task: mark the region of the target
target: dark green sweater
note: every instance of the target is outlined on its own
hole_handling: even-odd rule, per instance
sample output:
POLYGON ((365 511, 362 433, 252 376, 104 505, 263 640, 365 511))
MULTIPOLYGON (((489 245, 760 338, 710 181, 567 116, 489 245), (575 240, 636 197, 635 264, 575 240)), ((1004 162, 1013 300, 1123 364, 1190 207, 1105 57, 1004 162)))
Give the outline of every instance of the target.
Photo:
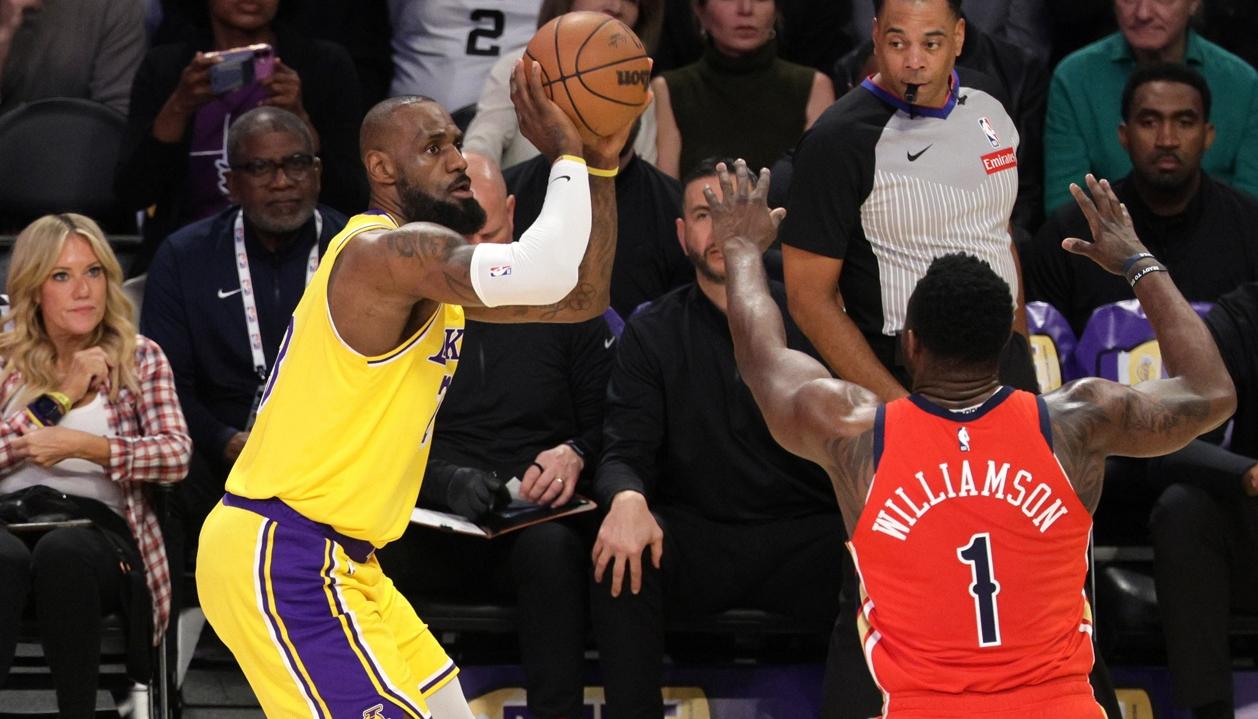
POLYGON ((771 41, 752 54, 740 57, 728 57, 709 45, 698 62, 663 74, 682 141, 679 168, 683 177, 701 161, 709 157, 743 157, 754 170, 769 166, 784 152, 794 146, 805 128, 805 112, 813 81, 814 70, 778 59, 776 41, 771 41))

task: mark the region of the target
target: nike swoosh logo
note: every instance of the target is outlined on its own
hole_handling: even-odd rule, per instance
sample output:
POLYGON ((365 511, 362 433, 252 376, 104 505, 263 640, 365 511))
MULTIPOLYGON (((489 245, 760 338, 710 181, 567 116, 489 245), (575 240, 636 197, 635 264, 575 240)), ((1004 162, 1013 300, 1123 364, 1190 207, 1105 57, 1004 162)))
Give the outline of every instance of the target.
POLYGON ((914 162, 933 146, 933 143, 915 154, 906 152, 906 156, 909 162, 914 162))
POLYGON ((561 179, 566 180, 570 182, 571 181, 571 177, 567 175, 559 175, 561 176, 556 176, 551 182, 553 185, 553 182, 561 179))
POLYGON ((231 291, 226 292, 220 288, 217 292, 218 298, 222 299, 230 297, 241 292, 241 287, 231 291))
POLYGON ((615 341, 614 337, 604 340, 604 349, 610 348, 615 341))

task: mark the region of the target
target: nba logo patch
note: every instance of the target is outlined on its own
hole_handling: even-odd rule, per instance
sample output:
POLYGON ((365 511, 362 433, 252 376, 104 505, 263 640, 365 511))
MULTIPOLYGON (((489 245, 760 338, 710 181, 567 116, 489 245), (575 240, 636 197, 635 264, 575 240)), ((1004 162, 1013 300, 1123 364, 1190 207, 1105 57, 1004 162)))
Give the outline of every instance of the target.
POLYGON ((967 430, 964 426, 957 430, 957 435, 960 451, 965 452, 970 452, 970 438, 967 430))
POLYGON ((489 269, 489 276, 492 278, 502 277, 511 275, 512 271, 512 265, 501 265, 499 266, 491 266, 489 269))
POLYGON ((992 147, 995 148, 1000 148, 1000 140, 995 130, 988 117, 985 116, 980 118, 978 122, 980 127, 983 131, 992 147))

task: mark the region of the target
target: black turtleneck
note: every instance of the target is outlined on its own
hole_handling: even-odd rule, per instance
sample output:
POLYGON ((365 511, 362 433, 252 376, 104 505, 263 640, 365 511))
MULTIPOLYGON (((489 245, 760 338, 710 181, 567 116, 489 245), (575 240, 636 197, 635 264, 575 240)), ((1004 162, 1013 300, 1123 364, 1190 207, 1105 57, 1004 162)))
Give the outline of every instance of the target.
POLYGON ((699 62, 662 74, 668 86, 671 105, 682 139, 680 170, 683 176, 704 159, 710 157, 743 157, 752 168, 769 167, 784 152, 794 146, 804 129, 806 108, 814 76, 814 70, 778 59, 776 41, 770 41, 753 53, 737 57, 726 56, 709 44, 699 62))
MULTIPOLYGON (((1213 301, 1243 283, 1258 279, 1258 200, 1202 175, 1201 187, 1182 213, 1171 216, 1156 215, 1141 199, 1130 176, 1114 184, 1116 195, 1129 208, 1138 237, 1169 270, 1178 288, 1189 301, 1213 301)), ((1091 238, 1090 232, 1080 210, 1073 202, 1053 213, 1037 235, 1023 265, 1028 301, 1043 300, 1060 310, 1078 335, 1096 307, 1105 304, 1135 297, 1124 278, 1109 274, 1084 257, 1070 254, 1060 248, 1061 240, 1067 237, 1091 238)))

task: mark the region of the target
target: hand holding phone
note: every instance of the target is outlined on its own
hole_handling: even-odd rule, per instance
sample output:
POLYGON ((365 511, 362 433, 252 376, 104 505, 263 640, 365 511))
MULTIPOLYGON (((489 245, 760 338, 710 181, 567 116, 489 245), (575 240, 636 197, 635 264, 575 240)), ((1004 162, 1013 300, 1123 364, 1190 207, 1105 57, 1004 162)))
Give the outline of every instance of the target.
POLYGON ((210 88, 213 94, 220 95, 236 90, 271 76, 275 66, 275 58, 273 48, 268 44, 262 43, 205 54, 214 60, 214 64, 209 67, 209 78, 210 88))

